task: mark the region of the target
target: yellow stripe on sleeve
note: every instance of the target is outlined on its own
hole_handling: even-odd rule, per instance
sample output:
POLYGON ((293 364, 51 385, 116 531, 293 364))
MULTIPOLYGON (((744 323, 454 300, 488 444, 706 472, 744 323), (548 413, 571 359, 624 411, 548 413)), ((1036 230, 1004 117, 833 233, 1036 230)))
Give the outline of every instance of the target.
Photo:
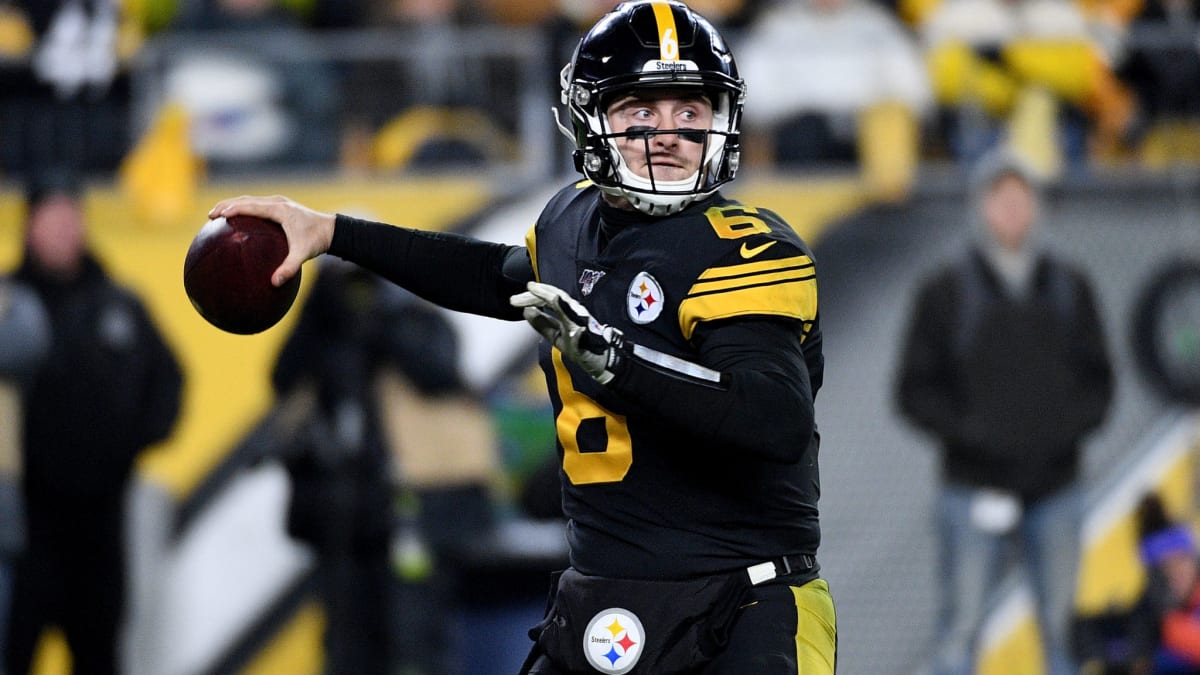
POLYGON ((809 321, 815 319, 817 308, 817 292, 816 281, 810 270, 771 274, 762 274, 733 281, 716 282, 722 285, 712 292, 689 295, 681 304, 679 310, 679 324, 685 339, 690 339, 697 325, 702 322, 744 316, 759 315, 776 316, 809 321))
POLYGON ((693 286, 688 298, 695 298, 703 295, 718 294, 733 290, 742 290, 748 287, 791 282, 801 282, 812 279, 814 275, 811 270, 786 270, 777 273, 759 274, 751 277, 721 280, 710 282, 700 282, 693 286))
POLYGON ((765 260, 754 262, 706 269, 698 278, 702 280, 735 277, 789 268, 812 268, 813 264, 809 256, 802 255, 785 258, 765 260))

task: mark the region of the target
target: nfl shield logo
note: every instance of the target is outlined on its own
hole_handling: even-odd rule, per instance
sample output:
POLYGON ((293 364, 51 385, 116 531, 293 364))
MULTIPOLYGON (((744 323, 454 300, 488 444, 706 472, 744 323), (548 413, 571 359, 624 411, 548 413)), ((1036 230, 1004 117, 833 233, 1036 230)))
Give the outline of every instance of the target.
POLYGON ((580 275, 579 282, 582 294, 586 296, 590 294, 594 288, 595 284, 605 275, 604 271, 593 270, 589 269, 584 269, 580 275))

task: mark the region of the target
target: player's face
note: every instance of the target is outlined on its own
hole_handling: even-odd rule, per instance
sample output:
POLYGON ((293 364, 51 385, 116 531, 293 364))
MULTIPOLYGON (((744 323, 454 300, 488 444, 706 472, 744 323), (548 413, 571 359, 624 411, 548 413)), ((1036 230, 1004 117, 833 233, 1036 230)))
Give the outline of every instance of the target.
MULTIPOLYGON (((695 94, 667 91, 657 92, 639 92, 616 99, 607 109, 607 116, 613 132, 688 129, 709 130, 713 125, 713 108, 707 98, 695 94)), ((648 136, 636 135, 619 139, 617 145, 626 164, 636 175, 649 179, 670 181, 683 180, 692 177, 701 167, 705 145, 705 134, 653 134, 648 136)))
POLYGON ((82 260, 85 244, 83 217, 80 205, 72 198, 65 196, 53 196, 40 203, 29 215, 28 223, 27 244, 35 263, 44 270, 58 276, 69 277, 78 271, 82 260))
POLYGON ((983 200, 983 214, 991 235, 1001 246, 1014 251, 1020 250, 1025 243, 1037 214, 1037 204, 1031 187, 1020 177, 1008 175, 1000 178, 990 186, 983 200))

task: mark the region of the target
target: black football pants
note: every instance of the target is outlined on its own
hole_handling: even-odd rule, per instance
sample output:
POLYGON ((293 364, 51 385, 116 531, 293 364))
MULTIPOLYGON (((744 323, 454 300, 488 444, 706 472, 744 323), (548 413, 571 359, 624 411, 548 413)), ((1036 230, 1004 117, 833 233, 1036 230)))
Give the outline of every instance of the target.
MULTIPOLYGON (((836 650, 836 619, 832 600, 826 582, 819 579, 799 587, 777 584, 761 586, 751 590, 748 602, 738 612, 726 649, 716 659, 697 671, 695 675, 830 675, 835 672, 836 650)), ((532 667, 529 675, 595 675, 592 671, 577 674, 557 669, 543 656, 532 667)))

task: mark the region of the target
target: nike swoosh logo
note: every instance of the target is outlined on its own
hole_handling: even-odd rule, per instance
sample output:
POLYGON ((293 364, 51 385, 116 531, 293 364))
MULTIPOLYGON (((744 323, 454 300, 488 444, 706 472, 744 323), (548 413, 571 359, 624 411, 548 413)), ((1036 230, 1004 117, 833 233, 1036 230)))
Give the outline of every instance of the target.
POLYGON ((773 240, 752 248, 745 243, 742 244, 740 251, 741 256, 746 259, 753 258, 767 249, 777 243, 777 241, 773 240))

